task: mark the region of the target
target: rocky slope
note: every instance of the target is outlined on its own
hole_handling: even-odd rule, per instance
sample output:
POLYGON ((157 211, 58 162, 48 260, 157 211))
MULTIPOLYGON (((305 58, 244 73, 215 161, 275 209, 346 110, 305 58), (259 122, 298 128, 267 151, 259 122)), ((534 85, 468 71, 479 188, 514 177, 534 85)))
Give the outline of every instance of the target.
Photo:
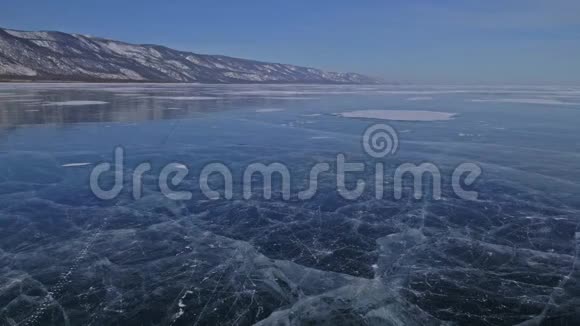
POLYGON ((376 79, 353 73, 334 73, 311 68, 282 64, 262 62, 217 55, 206 55, 180 51, 157 45, 140 45, 83 35, 58 32, 30 32, 5 29, 0 29, 0 80, 41 80, 167 82, 234 83, 322 83, 355 84, 378 83, 376 79))

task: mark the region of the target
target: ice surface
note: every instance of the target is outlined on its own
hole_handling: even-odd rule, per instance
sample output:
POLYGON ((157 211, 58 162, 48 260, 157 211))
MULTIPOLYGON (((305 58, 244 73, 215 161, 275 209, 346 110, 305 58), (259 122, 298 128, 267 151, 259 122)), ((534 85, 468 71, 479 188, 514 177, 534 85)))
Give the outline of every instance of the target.
MULTIPOLYGON (((376 86, 221 85, 65 84, 0 84, 0 88, 16 95, 31 95, 58 103, 76 99, 93 99, 111 103, 93 110, 66 110, 0 101, 0 302, 0 324, 15 325, 344 325, 579 325, 580 199, 579 111, 567 106, 536 106, 527 114, 520 114, 517 103, 473 103, 469 98, 512 98, 517 93, 526 98, 578 95, 578 87, 490 87, 444 86, 422 87, 376 86), (417 111, 402 109, 419 106, 426 111, 462 117, 437 123, 386 122, 399 130, 400 151, 384 160, 386 193, 382 200, 367 192, 358 200, 346 200, 336 192, 336 155, 343 152, 350 162, 366 162, 364 172, 350 174, 349 188, 360 178, 373 188, 375 162, 364 153, 360 141, 365 129, 377 120, 336 118, 333 112, 351 112, 356 108, 397 108, 416 118, 417 111), (239 192, 243 167, 255 162, 283 162, 292 172, 292 188, 306 190, 310 168, 321 161, 331 163, 332 170, 321 174, 318 193, 311 201, 283 200, 274 176, 271 201, 257 196, 265 186, 257 182, 253 199, 244 201, 239 192), (234 200, 210 200, 196 190, 191 201, 171 201, 160 193, 158 171, 170 161, 190 173, 175 190, 195 190, 201 169, 209 162, 222 162, 234 171, 234 200), (434 162, 443 173, 443 199, 394 199, 388 189, 396 166, 405 163, 434 162), (125 147, 124 176, 127 182, 118 199, 104 202, 90 193, 88 182, 92 165, 111 161, 115 145, 125 147), (461 162, 476 162, 484 173, 470 189, 479 191, 477 201, 464 200, 453 194, 450 175, 461 162), (149 96, 217 96, 228 101, 197 101, 173 103, 179 110, 167 110, 168 103, 115 96, 128 91, 149 96), (321 102, 273 101, 268 95, 231 96, 236 91, 318 92, 321 102), (405 92, 464 91, 471 93, 448 93, 433 102, 409 103, 407 94, 379 93, 383 91, 405 92), (144 175, 141 200, 132 199, 131 177, 136 165, 149 162, 153 169, 144 175), (279 108, 285 111, 249 115, 261 108, 279 108)), ((213 190, 222 190, 222 178, 209 178, 213 190)), ((103 186, 111 186, 113 171, 103 176, 103 186)), ((404 191, 412 191, 412 180, 404 181, 404 191)))

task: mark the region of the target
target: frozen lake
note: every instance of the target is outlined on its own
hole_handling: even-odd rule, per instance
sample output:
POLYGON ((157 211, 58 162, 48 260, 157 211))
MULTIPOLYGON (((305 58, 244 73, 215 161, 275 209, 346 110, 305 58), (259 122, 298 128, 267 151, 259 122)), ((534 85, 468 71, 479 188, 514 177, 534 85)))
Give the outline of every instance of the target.
MULTIPOLYGON (((543 316, 545 322, 566 325, 579 320, 580 297, 580 139, 580 87, 206 85, 150 84, 62 84, 0 84, 0 324, 45 325, 205 325, 300 324, 345 321, 355 324, 383 324, 394 320, 406 325, 438 325, 448 321, 464 325, 513 325, 543 316), (292 173, 292 189, 305 189, 310 168, 318 162, 335 162, 338 154, 344 154, 349 161, 377 162, 363 152, 360 139, 367 126, 386 122, 398 132, 398 152, 382 161, 388 173, 403 163, 435 163, 443 173, 443 199, 405 197, 397 201, 387 190, 383 199, 367 193, 356 200, 345 200, 336 191, 335 165, 320 181, 318 193, 310 200, 284 199, 275 190, 272 199, 245 199, 235 190, 233 199, 210 200, 195 188, 204 165, 219 161, 233 170, 234 189, 240 189, 242 168, 254 162, 283 162, 292 173), (143 197, 134 201, 129 184, 117 198, 106 202, 95 197, 88 188, 91 169, 101 162, 112 162, 116 145, 125 149, 124 178, 129 183, 131 170, 145 161, 153 168, 143 181, 143 197), (156 171, 173 161, 191 172, 177 188, 193 191, 191 200, 170 200, 160 193, 156 171), (460 199, 451 192, 450 171, 463 162, 477 163, 484 172, 471 189, 479 193, 478 201, 460 199)), ((356 174, 372 186, 372 169, 356 174)), ((394 183, 387 177, 384 184, 388 190, 394 183)), ((221 181, 212 179, 212 185, 219 190, 221 181)))

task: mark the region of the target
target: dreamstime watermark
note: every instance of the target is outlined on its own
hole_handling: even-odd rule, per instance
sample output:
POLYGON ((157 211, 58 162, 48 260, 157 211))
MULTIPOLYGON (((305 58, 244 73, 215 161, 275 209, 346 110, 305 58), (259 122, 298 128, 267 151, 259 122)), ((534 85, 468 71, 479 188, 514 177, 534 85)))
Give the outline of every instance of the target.
MULTIPOLYGON (((268 200, 272 198, 274 176, 280 181, 278 186, 283 200, 290 200, 293 194, 291 185, 292 177, 291 171, 284 163, 277 162, 269 164, 257 163, 248 164, 241 172, 241 186, 234 188, 234 174, 231 168, 222 163, 211 163, 206 165, 199 171, 198 188, 205 197, 212 200, 223 199, 229 200, 234 198, 234 190, 241 190, 242 199, 249 200, 255 197, 256 175, 262 180, 262 198, 268 200), (212 188, 209 181, 212 176, 221 176, 224 185, 218 189, 212 188)), ((338 153, 333 163, 321 162, 314 165, 309 171, 307 178, 308 188, 295 194, 299 200, 311 200, 319 191, 319 182, 322 174, 330 172, 335 166, 336 190, 344 199, 353 200, 361 198, 367 190, 367 181, 357 178, 355 183, 347 181, 349 175, 368 172, 369 162, 347 162, 346 154, 338 153)), ((372 162, 374 173, 374 198, 383 200, 385 193, 385 160, 387 156, 396 154, 399 149, 399 138, 395 129, 387 124, 374 124, 367 128, 362 137, 362 147, 372 162)), ((412 178, 412 192, 415 199, 422 199, 425 193, 429 193, 434 200, 442 199, 442 174, 438 166, 433 163, 425 162, 418 164, 408 162, 400 165, 394 169, 393 179, 393 197, 397 200, 403 198, 405 190, 405 180, 412 178), (424 184, 426 179, 432 180, 428 185, 424 184)), ((111 200, 119 196, 125 187, 125 151, 121 146, 114 149, 114 163, 102 163, 95 166, 90 175, 90 189, 97 198, 104 200, 111 200), (101 181, 112 173, 112 186, 103 187, 101 181)), ((190 174, 190 170, 186 165, 179 163, 169 163, 161 169, 157 178, 159 189, 164 196, 172 200, 190 200, 194 197, 191 191, 178 189, 190 174)), ((451 187, 455 195, 462 199, 477 200, 478 193, 465 188, 473 185, 482 173, 482 169, 477 164, 466 162, 457 166, 451 173, 451 187)), ((143 178, 152 171, 152 164, 145 162, 137 165, 132 171, 130 180, 132 197, 137 200, 143 197, 143 178)))

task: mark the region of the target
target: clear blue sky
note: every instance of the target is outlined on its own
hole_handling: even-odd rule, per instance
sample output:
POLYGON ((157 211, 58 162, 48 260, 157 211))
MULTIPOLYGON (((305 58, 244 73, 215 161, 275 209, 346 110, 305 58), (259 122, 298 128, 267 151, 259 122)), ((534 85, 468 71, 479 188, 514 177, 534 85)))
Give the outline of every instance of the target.
POLYGON ((454 83, 459 82, 482 83, 580 83, 580 0, 423 0, 364 0, 360 1, 322 0, 240 0, 156 1, 102 0, 98 1, 66 0, 0 0, 0 27, 29 30, 56 30, 94 35, 131 42, 160 44, 179 49, 203 53, 220 54, 317 67, 331 70, 360 72, 402 81, 454 83))

